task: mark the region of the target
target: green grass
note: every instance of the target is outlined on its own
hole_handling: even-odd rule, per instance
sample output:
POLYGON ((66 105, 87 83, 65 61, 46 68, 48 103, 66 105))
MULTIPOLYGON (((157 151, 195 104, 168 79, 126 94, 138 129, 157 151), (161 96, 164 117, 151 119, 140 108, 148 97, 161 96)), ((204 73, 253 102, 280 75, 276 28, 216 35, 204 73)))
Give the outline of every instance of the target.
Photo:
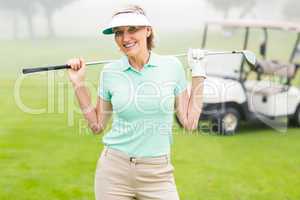
POLYGON ((250 130, 254 127, 249 127, 241 133, 232 137, 204 136, 185 136, 177 137, 176 143, 174 147, 174 159, 177 171, 176 172, 178 183, 183 199, 299 199, 299 193, 296 188, 300 185, 299 178, 300 174, 298 153, 299 149, 299 136, 296 129, 290 131, 286 134, 275 133, 274 131, 263 128, 259 130, 250 130))
MULTIPOLYGON (((65 73, 44 73, 26 76, 21 83, 20 93, 15 87, 16 80, 20 80, 20 70, 22 66, 38 65, 65 62, 69 57, 81 55, 89 60, 115 58, 119 56, 118 50, 112 50, 110 41, 102 39, 98 41, 93 39, 28 41, 1 41, 0 56, 1 54, 0 95, 0 200, 34 200, 41 199, 45 200, 68 199, 77 200, 94 199, 93 189, 94 173, 98 157, 103 147, 101 143, 101 136, 94 136, 88 131, 80 114, 75 111, 78 107, 65 73), (40 114, 31 114, 23 111, 20 102, 28 107, 38 109, 46 109, 40 114), (19 93, 21 102, 15 100, 19 93)), ((259 200, 300 200, 300 138, 299 129, 290 129, 285 133, 277 132, 265 126, 251 125, 243 126, 239 134, 225 137, 215 135, 201 134, 197 132, 187 133, 174 125, 174 144, 172 148, 172 158, 175 169, 176 182, 182 200, 259 200)), ((177 39, 164 37, 160 38, 158 53, 172 53, 181 52, 192 43, 195 48, 202 42, 191 43, 199 36, 193 36, 177 39)), ((101 67, 95 67, 88 70, 87 80, 95 98, 98 77, 101 67)))

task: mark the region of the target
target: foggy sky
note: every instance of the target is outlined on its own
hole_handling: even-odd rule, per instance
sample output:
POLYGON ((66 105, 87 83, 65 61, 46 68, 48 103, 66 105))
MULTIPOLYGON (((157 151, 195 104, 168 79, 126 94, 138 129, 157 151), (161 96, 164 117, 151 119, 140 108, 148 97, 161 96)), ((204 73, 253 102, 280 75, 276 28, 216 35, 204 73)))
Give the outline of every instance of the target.
MULTIPOLYGON (((222 14, 217 12, 203 0, 132 0, 128 1, 120 0, 79 0, 79 1, 69 5, 58 11, 54 17, 54 28, 58 36, 94 36, 98 34, 101 27, 105 25, 110 18, 115 8, 128 4, 137 4, 142 6, 146 11, 149 18, 153 25, 159 32, 182 31, 200 30, 204 20, 211 19, 222 18, 222 14)), ((266 13, 266 10, 270 10, 269 5, 263 3, 255 8, 255 11, 252 11, 247 18, 262 18, 266 19, 270 18, 274 19, 282 17, 278 14, 274 14, 274 10, 281 5, 274 3, 277 1, 272 1, 272 14, 266 13)), ((10 38, 12 34, 12 20, 9 13, 0 10, 0 38, 10 38)), ((46 22, 42 12, 38 12, 34 18, 35 31, 39 37, 40 36, 46 35, 46 22)), ((19 16, 20 25, 19 32, 20 37, 26 37, 27 32, 26 27, 25 20, 22 20, 22 16, 19 16)))

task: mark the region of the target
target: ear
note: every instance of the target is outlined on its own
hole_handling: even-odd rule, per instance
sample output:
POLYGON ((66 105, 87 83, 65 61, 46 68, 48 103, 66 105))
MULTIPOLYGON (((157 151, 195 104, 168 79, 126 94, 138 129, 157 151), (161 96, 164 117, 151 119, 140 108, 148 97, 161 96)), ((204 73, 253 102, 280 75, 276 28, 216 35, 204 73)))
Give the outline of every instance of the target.
POLYGON ((147 27, 147 38, 150 37, 150 36, 152 32, 152 28, 151 27, 147 27))

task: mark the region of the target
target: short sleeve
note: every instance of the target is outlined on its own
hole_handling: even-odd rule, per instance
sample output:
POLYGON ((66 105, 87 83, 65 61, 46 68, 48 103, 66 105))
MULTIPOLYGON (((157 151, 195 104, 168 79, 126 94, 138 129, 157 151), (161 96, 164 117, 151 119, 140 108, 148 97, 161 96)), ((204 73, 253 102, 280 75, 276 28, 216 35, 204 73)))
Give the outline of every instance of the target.
POLYGON ((188 83, 186 79, 185 71, 181 62, 176 58, 175 59, 175 65, 177 65, 173 68, 175 68, 176 84, 174 90, 174 95, 176 96, 183 92, 187 87, 188 83))
POLYGON ((98 97, 99 95, 103 100, 107 101, 111 101, 111 97, 112 97, 111 93, 109 89, 109 80, 108 76, 109 74, 105 69, 101 71, 99 81, 98 97))

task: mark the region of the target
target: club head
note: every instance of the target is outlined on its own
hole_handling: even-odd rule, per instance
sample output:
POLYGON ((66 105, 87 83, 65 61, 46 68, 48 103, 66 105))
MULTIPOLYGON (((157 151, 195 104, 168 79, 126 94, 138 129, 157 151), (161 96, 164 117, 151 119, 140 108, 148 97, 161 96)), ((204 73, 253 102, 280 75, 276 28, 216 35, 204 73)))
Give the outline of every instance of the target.
POLYGON ((256 65, 256 56, 253 52, 248 50, 244 50, 243 52, 242 50, 242 53, 246 61, 249 65, 254 66, 256 65))

